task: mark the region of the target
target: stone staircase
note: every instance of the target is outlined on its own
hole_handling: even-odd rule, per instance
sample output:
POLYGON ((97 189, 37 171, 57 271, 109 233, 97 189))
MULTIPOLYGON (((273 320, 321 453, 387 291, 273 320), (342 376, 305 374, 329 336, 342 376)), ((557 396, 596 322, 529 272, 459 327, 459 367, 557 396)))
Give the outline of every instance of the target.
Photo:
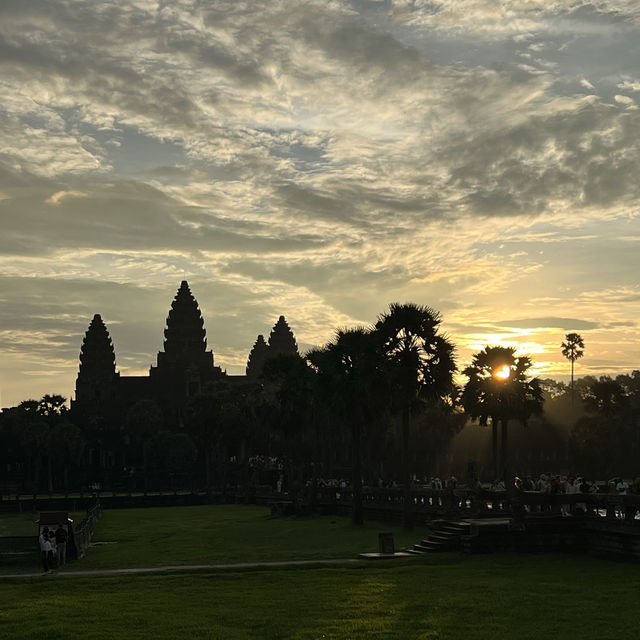
POLYGON ((407 552, 413 554, 420 554, 432 552, 457 551, 462 549, 462 537, 471 535, 471 523, 464 521, 456 521, 441 520, 430 523, 432 531, 428 537, 420 542, 414 545, 412 549, 407 549, 407 552))

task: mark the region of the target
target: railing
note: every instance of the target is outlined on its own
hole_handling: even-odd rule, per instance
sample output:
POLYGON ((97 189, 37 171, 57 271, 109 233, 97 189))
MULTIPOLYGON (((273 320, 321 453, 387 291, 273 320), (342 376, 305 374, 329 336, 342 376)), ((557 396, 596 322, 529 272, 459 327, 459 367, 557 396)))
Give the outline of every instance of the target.
MULTIPOLYGON (((605 519, 640 525, 640 495, 635 494, 623 495, 603 493, 589 494, 553 494, 541 492, 519 492, 509 497, 506 492, 478 491, 463 489, 448 490, 412 489, 413 513, 426 518, 447 517, 476 517, 521 515, 540 516, 551 515, 582 516, 601 520, 605 519)), ((404 503, 403 488, 378 488, 364 487, 362 494, 363 507, 370 510, 400 512, 404 503)), ((317 490, 317 503, 325 507, 352 505, 352 490, 348 488, 334 488, 322 487, 317 490)))
POLYGON ((78 558, 82 558, 91 541, 96 524, 100 517, 102 512, 100 503, 96 502, 93 506, 88 509, 85 517, 81 522, 74 530, 74 542, 78 558))

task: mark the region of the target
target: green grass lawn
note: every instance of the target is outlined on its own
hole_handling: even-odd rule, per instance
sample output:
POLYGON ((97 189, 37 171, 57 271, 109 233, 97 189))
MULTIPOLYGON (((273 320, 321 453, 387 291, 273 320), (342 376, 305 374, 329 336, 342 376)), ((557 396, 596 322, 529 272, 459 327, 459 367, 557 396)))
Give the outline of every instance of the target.
POLYGON ((232 505, 212 505, 206 506, 105 510, 92 541, 114 543, 92 547, 82 561, 74 566, 82 569, 157 566, 179 564, 196 564, 336 558, 352 558, 364 551, 377 551, 378 531, 393 531, 397 547, 411 546, 419 540, 424 530, 405 533, 398 527, 369 522, 362 527, 354 527, 348 518, 331 516, 289 517, 272 517, 267 507, 232 505))
MULTIPOLYGON (((377 551, 379 531, 393 531, 397 549, 411 546, 426 534, 423 528, 408 533, 386 524, 367 522, 363 527, 353 527, 349 518, 332 516, 286 517, 272 517, 267 507, 235 505, 207 505, 201 506, 104 510, 93 537, 94 544, 82 560, 69 563, 63 571, 160 566, 169 565, 275 561, 313 559, 353 558, 364 551, 377 551)), ((6 530, 19 531, 23 529, 26 535, 33 534, 35 543, 35 523, 38 514, 18 514, 0 518, 6 530)), ((0 574, 33 572, 38 570, 37 553, 29 564, 0 566, 0 574)), ((73 519, 78 524, 83 514, 73 519)))
POLYGON ((457 554, 437 554, 400 563, 389 561, 337 568, 297 568, 80 578, 58 576, 21 580, 0 580, 0 637, 14 640, 135 639, 216 638, 227 640, 317 639, 482 640, 635 640, 638 636, 637 603, 640 581, 638 565, 628 565, 576 556, 493 555, 468 557, 457 554))

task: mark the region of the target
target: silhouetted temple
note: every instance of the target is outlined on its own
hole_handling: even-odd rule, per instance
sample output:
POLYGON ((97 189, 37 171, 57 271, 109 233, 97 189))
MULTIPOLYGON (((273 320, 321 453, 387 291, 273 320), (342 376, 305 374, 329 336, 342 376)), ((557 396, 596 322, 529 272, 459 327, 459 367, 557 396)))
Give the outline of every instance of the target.
POLYGON ((211 382, 223 375, 220 368, 214 366, 213 351, 207 351, 206 333, 204 327, 204 321, 197 303, 190 290, 187 282, 183 281, 172 303, 166 323, 164 347, 164 351, 157 354, 157 366, 150 368, 150 379, 154 394, 163 410, 170 415, 181 409, 188 398, 201 392, 207 382, 211 382))
POLYGON ((256 378, 261 375, 265 362, 270 358, 282 355, 299 355, 297 344, 294 335, 287 323, 284 316, 281 315, 271 331, 268 344, 266 343, 262 334, 258 335, 257 339, 249 355, 246 370, 246 375, 251 378, 256 378))
MULTIPOLYGON (((76 384, 75 399, 71 404, 74 422, 81 426, 112 430, 120 428, 126 423, 127 413, 140 400, 151 400, 161 409, 166 423, 179 424, 185 406, 189 398, 200 393, 208 386, 222 380, 237 382, 246 379, 245 376, 229 376, 214 364, 214 353, 208 350, 203 316, 186 280, 182 282, 167 314, 163 351, 158 352, 156 365, 150 367, 150 376, 122 376, 117 372, 114 346, 100 314, 94 316, 85 335, 80 352, 80 365, 76 384)), ((261 374, 264 364, 269 357, 284 354, 299 354, 295 338, 284 317, 280 316, 270 335, 268 345, 260 334, 249 356, 246 371, 247 377, 256 378, 261 374)))
POLYGON ((76 383, 76 399, 72 406, 75 415, 83 422, 110 421, 114 416, 115 407, 117 403, 118 389, 120 378, 115 365, 115 354, 112 342, 108 332, 99 314, 95 314, 86 333, 81 347, 79 371, 76 383))

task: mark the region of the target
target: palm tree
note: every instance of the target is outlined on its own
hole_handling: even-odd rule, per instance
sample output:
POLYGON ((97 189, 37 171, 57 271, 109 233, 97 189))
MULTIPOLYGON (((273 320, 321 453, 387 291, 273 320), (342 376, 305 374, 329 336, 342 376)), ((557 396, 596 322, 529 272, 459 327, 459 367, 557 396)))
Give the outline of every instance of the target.
POLYGON ((362 434, 367 423, 371 421, 382 396, 383 378, 381 370, 377 337, 370 331, 363 328, 339 330, 334 339, 323 348, 311 351, 306 356, 318 372, 318 385, 323 403, 330 405, 333 413, 348 425, 351 433, 352 491, 352 522, 357 525, 363 524, 362 491, 362 466, 361 443, 362 434))
POLYGON ((37 413, 45 420, 49 427, 49 436, 46 448, 47 454, 47 486, 50 493, 53 491, 53 463, 54 453, 52 449, 54 443, 53 432, 54 427, 59 423, 65 421, 65 417, 68 412, 66 405, 66 398, 58 394, 46 394, 40 400, 38 404, 37 413))
POLYGON ((406 304, 392 303, 388 312, 380 316, 375 326, 388 374, 396 410, 400 413, 402 428, 402 467, 404 494, 403 524, 405 529, 411 529, 413 508, 410 487, 411 470, 409 462, 411 413, 420 405, 421 401, 445 397, 454 389, 453 376, 455 370, 454 347, 446 338, 438 334, 441 318, 439 313, 428 307, 410 303, 406 304))
POLYGON ((308 436, 312 421, 312 399, 314 372, 303 358, 296 354, 279 354, 265 361, 261 377, 262 387, 261 397, 265 419, 269 422, 272 429, 271 434, 280 439, 281 449, 279 453, 285 458, 285 479, 291 499, 295 503, 298 496, 298 489, 302 484, 303 461, 309 442, 308 436))
POLYGON ((461 395, 461 401, 466 413, 473 419, 477 419, 484 426, 491 420, 492 430, 493 458, 495 477, 498 477, 498 424, 502 427, 501 436, 502 464, 501 475, 509 491, 512 483, 508 466, 508 422, 514 418, 525 424, 532 414, 541 412, 543 403, 542 389, 537 378, 529 379, 527 373, 533 363, 528 356, 515 357, 515 347, 487 346, 484 350, 474 355, 470 366, 462 372, 469 379, 461 395))
POLYGON ((561 343, 562 351, 562 355, 566 358, 571 361, 571 384, 572 404, 574 400, 574 362, 584 355, 584 342, 581 336, 576 333, 570 333, 565 335, 566 342, 561 343))

